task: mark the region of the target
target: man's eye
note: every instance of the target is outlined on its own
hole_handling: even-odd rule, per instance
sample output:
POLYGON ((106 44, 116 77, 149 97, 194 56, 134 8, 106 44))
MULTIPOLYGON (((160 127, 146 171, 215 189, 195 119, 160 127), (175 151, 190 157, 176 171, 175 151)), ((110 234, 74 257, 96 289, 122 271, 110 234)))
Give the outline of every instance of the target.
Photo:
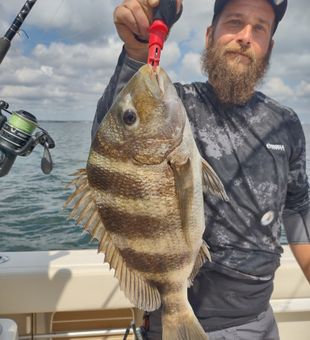
POLYGON ((239 20, 233 20, 229 21, 229 24, 232 26, 241 26, 242 24, 243 23, 239 20))
POLYGON ((265 27, 263 25, 257 24, 259 25, 255 25, 255 27, 254 27, 256 31, 265 31, 265 27))

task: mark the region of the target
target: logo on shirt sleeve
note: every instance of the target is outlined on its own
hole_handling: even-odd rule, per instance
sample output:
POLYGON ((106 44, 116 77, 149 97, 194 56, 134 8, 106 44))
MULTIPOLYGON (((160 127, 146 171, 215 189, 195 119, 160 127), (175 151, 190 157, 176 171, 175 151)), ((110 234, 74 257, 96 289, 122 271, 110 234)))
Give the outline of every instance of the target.
POLYGON ((281 144, 273 144, 267 143, 269 144, 266 144, 267 149, 277 151, 285 152, 285 146, 281 144))

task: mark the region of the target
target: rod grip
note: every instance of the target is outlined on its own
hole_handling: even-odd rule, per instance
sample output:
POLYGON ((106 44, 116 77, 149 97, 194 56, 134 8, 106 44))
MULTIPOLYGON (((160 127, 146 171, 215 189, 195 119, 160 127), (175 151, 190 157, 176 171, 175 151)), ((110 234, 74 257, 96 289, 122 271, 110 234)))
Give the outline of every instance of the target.
POLYGON ((1 64, 9 49, 11 44, 9 40, 8 41, 5 37, 1 37, 3 38, 0 38, 0 64, 1 64))
POLYGON ((169 29, 180 17, 182 12, 183 6, 181 8, 178 14, 177 13, 177 4, 176 0, 160 0, 159 6, 154 9, 153 21, 154 20, 162 20, 168 27, 169 29))

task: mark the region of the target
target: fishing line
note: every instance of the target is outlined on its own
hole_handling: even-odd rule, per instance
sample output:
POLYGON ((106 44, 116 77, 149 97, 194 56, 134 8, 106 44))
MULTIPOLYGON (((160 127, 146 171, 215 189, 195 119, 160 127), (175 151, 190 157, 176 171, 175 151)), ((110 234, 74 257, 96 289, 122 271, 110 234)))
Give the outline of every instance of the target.
MULTIPOLYGON (((59 4, 55 12, 51 18, 48 22, 47 26, 44 27, 47 27, 51 26, 51 24, 53 24, 55 20, 56 16, 58 13, 60 9, 63 5, 64 4, 64 0, 60 0, 59 4)), ((47 31, 47 28, 45 28, 45 30, 43 31, 47 31)))
MULTIPOLYGON (((64 4, 65 0, 60 0, 56 10, 55 10, 54 14, 52 14, 50 19, 48 20, 46 25, 44 27, 44 32, 48 32, 50 29, 50 28, 54 23, 56 18, 60 11, 64 6, 64 4)), ((89 33, 88 32, 84 30, 83 32, 79 32, 71 34, 65 35, 66 34, 62 34, 62 38, 58 39, 55 39, 54 42, 66 42, 66 41, 74 39, 80 36, 86 35, 89 33)), ((51 41, 47 40, 36 40, 34 41, 37 45, 39 43, 49 45, 51 41)))

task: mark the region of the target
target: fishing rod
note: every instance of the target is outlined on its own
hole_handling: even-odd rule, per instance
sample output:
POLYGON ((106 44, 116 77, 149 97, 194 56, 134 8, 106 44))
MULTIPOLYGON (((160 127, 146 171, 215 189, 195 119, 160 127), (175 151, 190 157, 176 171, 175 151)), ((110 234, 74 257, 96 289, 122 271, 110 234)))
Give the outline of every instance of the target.
POLYGON ((24 21, 33 7, 37 0, 27 0, 22 8, 5 34, 1 39, 0 37, 0 64, 1 64, 9 49, 11 44, 11 42, 14 37, 19 30, 24 21))
MULTIPOLYGON (((41 161, 41 168, 44 174, 48 174, 52 171, 53 163, 49 150, 55 147, 55 142, 46 130, 39 126, 37 119, 34 115, 24 110, 15 111, 13 112, 8 110, 9 104, 3 100, 0 100, 0 178, 8 174, 17 156, 28 156, 39 143, 45 149, 41 161)), ((18 31, 37 0, 27 0, 22 8, 5 34, 0 40, 0 65, 10 47, 12 40, 18 31)))

